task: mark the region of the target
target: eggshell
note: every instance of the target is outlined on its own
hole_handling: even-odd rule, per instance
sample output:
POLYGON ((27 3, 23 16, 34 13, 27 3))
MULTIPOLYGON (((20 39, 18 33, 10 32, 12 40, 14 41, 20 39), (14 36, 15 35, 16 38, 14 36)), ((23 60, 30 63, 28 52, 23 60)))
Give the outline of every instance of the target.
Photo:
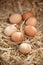
POLYGON ((26 25, 29 25, 36 26, 37 22, 37 19, 35 17, 31 17, 26 21, 26 25))
POLYGON ((16 32, 17 30, 17 29, 14 25, 10 25, 5 28, 4 32, 7 36, 11 36, 13 32, 16 32))
POLYGON ((22 17, 20 14, 15 14, 17 13, 13 14, 12 14, 9 19, 10 23, 15 24, 21 23, 22 17))
POLYGON ((13 33, 11 37, 12 41, 17 42, 22 42, 24 39, 24 34, 21 32, 16 32, 14 33, 13 33))
POLYGON ((33 12, 29 11, 26 12, 22 15, 23 19, 24 20, 29 18, 30 17, 34 17, 35 16, 33 12))
POLYGON ((29 26, 25 26, 24 31, 26 34, 27 35, 32 37, 36 35, 37 34, 37 30, 34 26, 28 25, 29 26))
POLYGON ((26 43, 22 43, 19 47, 19 51, 24 54, 26 54, 30 52, 31 51, 31 47, 30 44, 26 43))

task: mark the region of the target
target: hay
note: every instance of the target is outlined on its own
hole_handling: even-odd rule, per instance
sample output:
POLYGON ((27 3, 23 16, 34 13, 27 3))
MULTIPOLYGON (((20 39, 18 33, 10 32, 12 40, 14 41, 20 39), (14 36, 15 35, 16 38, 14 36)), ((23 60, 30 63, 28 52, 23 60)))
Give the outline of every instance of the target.
MULTIPOLYGON (((43 65, 43 1, 41 0, 0 0, 0 65, 43 65), (19 53, 19 45, 18 45, 9 38, 11 37, 6 36, 3 32, 5 28, 9 25, 12 25, 8 22, 10 21, 8 20, 10 15, 15 12, 18 13, 22 14, 26 11, 31 11, 35 14, 37 19, 38 19, 38 23, 36 27, 37 27, 38 31, 37 36, 33 37, 28 37, 26 36, 25 40, 22 42, 27 42, 31 45, 32 49, 32 50, 29 54, 25 55, 19 53)), ((25 25, 25 21, 24 20, 20 26, 15 25, 19 28, 21 29, 19 30, 23 32, 23 29, 25 25)))

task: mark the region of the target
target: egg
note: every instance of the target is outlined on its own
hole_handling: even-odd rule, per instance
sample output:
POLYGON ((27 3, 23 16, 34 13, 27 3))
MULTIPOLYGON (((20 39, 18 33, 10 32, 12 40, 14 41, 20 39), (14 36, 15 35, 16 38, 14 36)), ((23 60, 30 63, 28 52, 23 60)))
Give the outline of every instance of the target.
POLYGON ((31 37, 35 36, 37 34, 37 30, 34 26, 28 25, 29 26, 25 26, 24 30, 25 34, 31 37))
POLYGON ((11 36, 13 32, 16 32, 17 30, 17 28, 13 25, 15 24, 11 25, 10 25, 5 28, 4 32, 7 36, 11 36))
POLYGON ((26 21, 26 25, 29 25, 36 26, 37 22, 37 19, 35 17, 31 17, 26 21))
POLYGON ((35 17, 34 13, 30 11, 25 12, 22 16, 23 20, 28 19, 30 17, 35 17))
POLYGON ((24 34, 21 32, 16 32, 14 33, 13 33, 11 37, 12 41, 17 42, 22 42, 24 39, 24 34))
POLYGON ((16 14, 12 14, 9 19, 10 23, 15 24, 21 23, 22 17, 20 14, 14 13, 16 14))
POLYGON ((19 47, 19 51, 24 54, 26 54, 30 52, 31 50, 31 45, 27 43, 22 43, 19 47))

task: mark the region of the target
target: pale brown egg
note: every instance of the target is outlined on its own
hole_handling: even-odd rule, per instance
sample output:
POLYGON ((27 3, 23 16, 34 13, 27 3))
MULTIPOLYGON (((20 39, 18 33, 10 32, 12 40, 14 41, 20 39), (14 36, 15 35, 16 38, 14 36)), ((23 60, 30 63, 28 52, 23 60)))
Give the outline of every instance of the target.
POLYGON ((31 50, 31 45, 27 43, 22 43, 19 47, 19 51, 24 54, 26 54, 30 52, 31 50))
POLYGON ((11 37, 12 41, 17 42, 22 42, 24 39, 24 34, 21 32, 16 32, 14 33, 13 33, 11 37))
POLYGON ((35 17, 31 17, 26 21, 26 25, 29 25, 36 26, 37 22, 37 19, 35 17))
POLYGON ((25 12, 22 16, 23 18, 23 20, 30 18, 28 17, 35 17, 34 13, 30 11, 25 12))
POLYGON ((17 29, 14 25, 10 25, 6 27, 4 31, 4 32, 7 36, 11 36, 12 34, 13 33, 17 31, 17 29))
POLYGON ((20 14, 15 14, 17 13, 13 14, 12 14, 9 19, 10 23, 16 24, 21 23, 22 17, 20 14))
POLYGON ((24 31, 26 34, 27 35, 32 37, 36 35, 37 34, 37 30, 34 26, 28 25, 29 26, 25 26, 24 31))

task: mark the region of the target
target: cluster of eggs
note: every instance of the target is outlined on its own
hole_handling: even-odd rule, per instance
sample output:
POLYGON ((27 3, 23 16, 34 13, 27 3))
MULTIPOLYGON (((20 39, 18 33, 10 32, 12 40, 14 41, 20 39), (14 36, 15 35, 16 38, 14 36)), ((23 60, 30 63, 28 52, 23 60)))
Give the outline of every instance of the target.
MULTIPOLYGON (((30 37, 34 37, 36 34, 37 33, 37 29, 35 27, 37 23, 37 19, 35 17, 35 15, 32 12, 28 11, 24 13, 23 15, 17 14, 17 13, 15 13, 10 16, 9 21, 10 21, 10 23, 12 23, 12 25, 10 25, 9 26, 5 28, 4 33, 8 36, 10 36, 13 42, 14 41, 14 42, 21 42, 24 41, 24 38, 25 38, 25 34, 28 36, 30 36, 30 37), (24 33, 22 33, 21 31, 18 31, 17 27, 14 24, 17 24, 17 25, 21 23, 23 18, 23 20, 26 20, 25 27, 24 27, 24 33), (24 34, 24 33, 26 33, 24 34)), ((22 43, 22 44, 20 44, 19 49, 20 52, 24 54, 27 54, 28 52, 30 52, 31 48, 30 44, 27 43, 22 43)))

